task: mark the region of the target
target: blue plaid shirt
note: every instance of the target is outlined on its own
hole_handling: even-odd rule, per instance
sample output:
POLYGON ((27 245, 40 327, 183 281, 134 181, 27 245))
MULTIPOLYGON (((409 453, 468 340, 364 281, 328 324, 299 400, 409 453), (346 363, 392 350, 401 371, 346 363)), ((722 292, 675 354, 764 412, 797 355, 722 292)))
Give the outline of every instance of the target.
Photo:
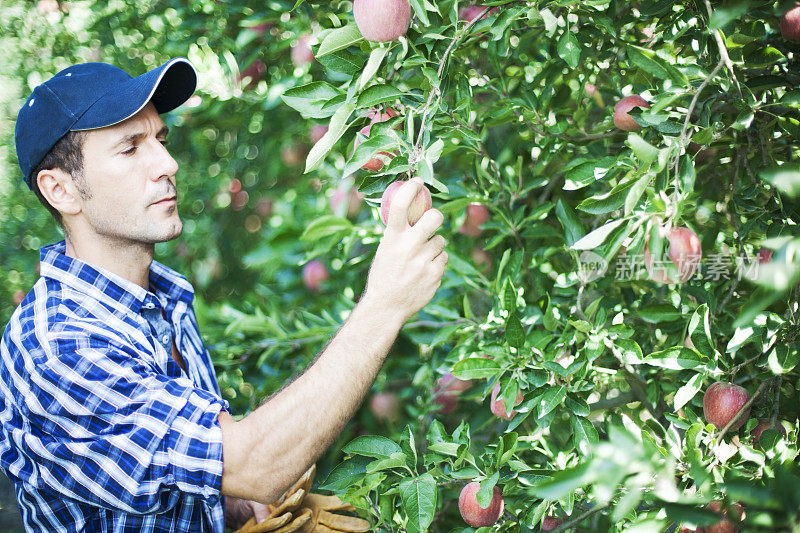
POLYGON ((221 409, 229 410, 228 402, 222 399, 208 351, 204 347, 193 310, 193 288, 184 277, 154 260, 149 271, 150 291, 116 275, 65 255, 63 241, 41 248, 41 277, 14 313, 0 341, 0 466, 15 484, 22 517, 29 532, 222 532, 224 528, 224 498, 220 492, 222 472, 222 433, 217 419, 221 409), (185 374, 171 356, 172 337, 187 366, 185 374))

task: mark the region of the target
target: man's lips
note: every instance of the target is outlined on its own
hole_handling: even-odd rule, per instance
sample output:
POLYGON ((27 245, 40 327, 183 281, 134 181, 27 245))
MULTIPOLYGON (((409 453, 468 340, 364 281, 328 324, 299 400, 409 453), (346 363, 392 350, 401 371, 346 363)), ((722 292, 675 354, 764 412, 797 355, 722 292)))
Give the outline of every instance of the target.
POLYGON ((158 205, 172 203, 176 202, 176 196, 173 195, 162 199, 153 203, 152 205, 158 205))

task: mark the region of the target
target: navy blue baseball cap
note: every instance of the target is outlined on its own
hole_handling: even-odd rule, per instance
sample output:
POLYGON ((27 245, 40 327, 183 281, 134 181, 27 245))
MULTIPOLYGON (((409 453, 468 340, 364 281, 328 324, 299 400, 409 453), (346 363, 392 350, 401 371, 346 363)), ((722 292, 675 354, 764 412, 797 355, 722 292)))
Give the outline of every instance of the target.
POLYGON ((55 144, 70 131, 92 130, 120 123, 136 114, 148 103, 152 101, 156 110, 160 114, 173 110, 186 101, 195 91, 198 76, 191 63, 186 58, 175 58, 156 68, 137 77, 133 77, 123 70, 110 64, 94 62, 78 64, 68 67, 35 88, 18 115, 15 130, 15 140, 18 159, 25 183, 31 188, 30 174, 55 144))

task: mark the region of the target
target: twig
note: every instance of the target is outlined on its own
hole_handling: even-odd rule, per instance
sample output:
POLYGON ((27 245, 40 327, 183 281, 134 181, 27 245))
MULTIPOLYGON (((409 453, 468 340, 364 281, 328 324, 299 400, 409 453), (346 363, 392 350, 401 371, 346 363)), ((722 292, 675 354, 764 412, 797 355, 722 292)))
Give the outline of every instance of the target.
POLYGON ((740 369, 757 360, 764 355, 763 354, 759 354, 734 367, 730 370, 731 376, 731 381, 735 380, 736 375, 740 369))
MULTIPOLYGON (((719 29, 712 32, 718 47, 720 55, 726 66, 730 72, 732 78, 736 86, 739 96, 743 98, 743 94, 738 80, 735 73, 733 64, 728 54, 727 49, 723 40, 719 29)), ((711 18, 713 11, 709 0, 705 0, 705 4, 708 12, 709 18, 711 18)))
POLYGON ((776 426, 778 418, 779 413, 780 401, 780 391, 782 383, 782 376, 777 376, 775 379, 776 382, 775 387, 773 406, 773 412, 771 418, 771 427, 776 426))
POLYGON ((553 530, 552 529, 553 533, 559 533, 571 528, 579 524, 589 517, 596 513, 608 508, 610 504, 607 504, 602 506, 596 507, 584 512, 576 517, 569 520, 563 523, 559 526, 553 530))
POLYGON ((723 438, 732 426, 747 412, 754 401, 772 382, 772 380, 765 380, 756 391, 740 409, 736 414, 720 432, 719 432, 717 440, 717 447, 723 442, 723 438))
MULTIPOLYGON (((705 80, 701 84, 695 92, 688 108, 681 133, 679 138, 679 142, 682 146, 686 140, 691 117, 700 95, 703 90, 717 74, 724 65, 724 61, 720 60, 716 66, 705 80)), ((679 199, 679 183, 680 167, 679 163, 680 159, 680 151, 675 155, 675 190, 674 194, 676 203, 679 199)))
MULTIPOLYGON (((421 114, 422 118, 418 136, 409 159, 409 165, 412 170, 419 160, 422 141, 429 110, 432 102, 435 96, 441 94, 438 86, 432 87, 427 100, 421 114)), ((468 24, 465 27, 461 32, 457 32, 446 49, 439 63, 437 74, 437 79, 441 84, 441 77, 450 54, 457 43, 462 39, 464 35, 468 35, 470 29, 487 14, 492 7, 486 7, 483 11, 468 24)))

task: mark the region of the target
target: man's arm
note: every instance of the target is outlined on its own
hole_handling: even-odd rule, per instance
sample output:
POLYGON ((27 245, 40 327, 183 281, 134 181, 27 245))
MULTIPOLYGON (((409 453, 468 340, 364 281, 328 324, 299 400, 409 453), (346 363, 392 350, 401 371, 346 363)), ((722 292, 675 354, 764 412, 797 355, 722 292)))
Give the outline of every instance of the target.
POLYGON ((444 217, 438 210, 429 210, 412 228, 407 221, 408 209, 421 184, 414 179, 398 191, 392 201, 388 225, 371 267, 364 295, 344 324, 311 366, 288 386, 238 423, 227 412, 219 415, 223 438, 223 465, 222 492, 226 495, 267 503, 275 500, 315 462, 333 442, 357 409, 375 378, 402 325, 431 299, 439 285, 447 262, 444 237, 431 235, 441 226, 444 217))

